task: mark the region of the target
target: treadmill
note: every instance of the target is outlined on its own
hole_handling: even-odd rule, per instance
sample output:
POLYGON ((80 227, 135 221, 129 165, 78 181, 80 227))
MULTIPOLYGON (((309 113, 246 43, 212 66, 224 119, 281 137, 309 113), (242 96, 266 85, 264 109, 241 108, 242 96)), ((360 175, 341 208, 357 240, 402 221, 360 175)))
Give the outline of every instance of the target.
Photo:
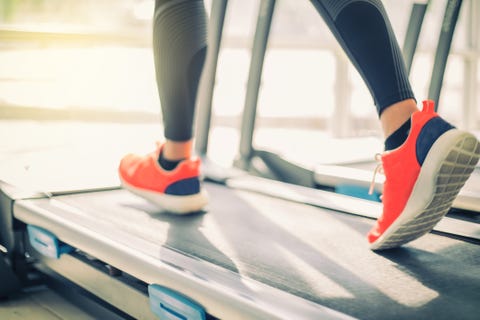
MULTIPOLYGON (((188 216, 177 216, 164 212, 119 187, 115 171, 118 161, 115 152, 104 151, 102 165, 93 167, 75 155, 103 149, 102 142, 97 141, 81 151, 75 146, 32 151, 28 156, 12 159, 11 170, 0 185, 0 273, 3 277, 0 286, 1 296, 17 290, 20 284, 29 283, 34 272, 61 279, 71 288, 81 288, 119 318, 152 319, 376 319, 432 318, 441 319, 476 319, 479 311, 480 285, 480 227, 477 219, 445 218, 431 233, 399 249, 377 252, 369 250, 365 236, 382 210, 380 203, 257 176, 243 170, 219 168, 205 159, 205 186, 211 198, 207 210, 188 216), (51 155, 57 151, 68 156, 58 161, 51 155)), ((214 1, 212 11, 212 41, 220 41, 227 1, 214 1)), ((272 2, 263 0, 258 11, 262 14, 272 2)), ((206 73, 215 69, 214 63, 210 63, 206 73)))

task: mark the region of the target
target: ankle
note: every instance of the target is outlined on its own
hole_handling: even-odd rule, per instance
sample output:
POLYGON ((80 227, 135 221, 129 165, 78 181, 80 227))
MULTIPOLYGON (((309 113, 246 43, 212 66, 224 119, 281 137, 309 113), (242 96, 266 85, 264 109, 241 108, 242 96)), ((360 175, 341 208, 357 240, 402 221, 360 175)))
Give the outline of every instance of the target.
POLYGON ((396 103, 386 108, 381 114, 380 119, 382 126, 383 132, 385 139, 391 135, 406 123, 410 118, 413 113, 419 110, 414 99, 408 99, 396 103))
POLYGON ((179 161, 190 158, 192 154, 193 140, 184 141, 178 142, 179 141, 166 140, 162 150, 162 156, 165 160, 174 161, 179 161))

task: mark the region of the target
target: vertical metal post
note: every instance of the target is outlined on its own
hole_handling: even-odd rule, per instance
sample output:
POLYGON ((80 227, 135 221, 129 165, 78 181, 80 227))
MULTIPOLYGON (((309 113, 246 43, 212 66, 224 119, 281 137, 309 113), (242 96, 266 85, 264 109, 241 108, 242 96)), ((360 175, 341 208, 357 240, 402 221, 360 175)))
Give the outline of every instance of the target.
POLYGON ((203 156, 207 154, 209 134, 211 124, 212 106, 216 75, 218 60, 220 49, 226 11, 228 0, 213 0, 211 14, 209 22, 207 56, 198 93, 196 119, 196 133, 195 148, 198 155, 203 156))
POLYGON ((477 106, 478 102, 478 97, 477 93, 478 89, 478 82, 477 78, 479 53, 480 21, 480 4, 478 0, 470 0, 467 13, 467 23, 466 42, 468 51, 466 56, 464 56, 464 63, 463 108, 462 127, 467 130, 471 130, 475 129, 478 116, 477 106))
POLYGON ((255 127, 257 105, 265 55, 271 26, 276 0, 262 0, 260 4, 251 56, 245 103, 241 127, 241 133, 239 149, 239 154, 235 162, 236 165, 242 168, 247 168, 253 153, 253 134, 255 127))
POLYGON ((445 11, 444 17, 442 23, 440 35, 437 47, 430 85, 428 97, 436 102, 436 108, 438 111, 439 104, 440 92, 442 87, 444 75, 449 54, 452 40, 462 3, 462 0, 448 0, 445 11))
POLYGON ((418 42, 419 37, 424 19, 427 8, 430 1, 425 1, 422 3, 414 3, 412 8, 404 41, 403 52, 405 63, 407 70, 407 74, 410 74, 414 56, 418 42))

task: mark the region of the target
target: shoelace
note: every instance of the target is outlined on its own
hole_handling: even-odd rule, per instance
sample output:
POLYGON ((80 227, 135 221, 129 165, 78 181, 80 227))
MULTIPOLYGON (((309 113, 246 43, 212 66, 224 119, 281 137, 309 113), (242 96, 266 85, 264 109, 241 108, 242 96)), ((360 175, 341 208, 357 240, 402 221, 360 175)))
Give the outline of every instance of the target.
POLYGON ((375 161, 379 162, 378 163, 374 171, 369 190, 369 195, 372 195, 374 190, 376 178, 377 173, 383 174, 384 173, 383 166, 380 153, 377 153, 375 156, 375 161))

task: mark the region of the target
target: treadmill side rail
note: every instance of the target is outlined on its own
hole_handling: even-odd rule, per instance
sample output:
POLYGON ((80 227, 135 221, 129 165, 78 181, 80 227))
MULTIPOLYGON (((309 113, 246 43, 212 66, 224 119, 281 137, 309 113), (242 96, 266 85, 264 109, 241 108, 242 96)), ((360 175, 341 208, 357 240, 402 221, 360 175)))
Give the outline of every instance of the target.
POLYGON ((183 295, 165 287, 155 284, 148 285, 148 290, 150 302, 150 306, 154 314, 156 314, 160 319, 183 320, 206 320, 206 314, 203 307, 183 295))
POLYGON ((43 193, 26 190, 12 185, 0 179, 0 244, 10 256, 15 251, 21 251, 16 234, 18 227, 13 216, 13 208, 15 201, 23 199, 35 199, 47 197, 47 195, 43 193))
MULTIPOLYGON (((38 226, 49 230, 65 243, 74 244, 75 248, 119 269, 144 282, 158 284, 182 293, 202 305, 212 316, 223 319, 351 319, 353 317, 307 300, 201 260, 138 236, 128 231, 98 220, 101 215, 90 215, 61 201, 61 197, 54 197, 58 199, 33 199, 16 201, 13 209, 14 217, 24 223, 38 226)), ((59 259, 44 259, 49 264, 59 263, 69 257, 68 253, 59 259)), ((69 279, 76 282, 73 278, 83 278, 82 273, 74 273, 69 279)))

